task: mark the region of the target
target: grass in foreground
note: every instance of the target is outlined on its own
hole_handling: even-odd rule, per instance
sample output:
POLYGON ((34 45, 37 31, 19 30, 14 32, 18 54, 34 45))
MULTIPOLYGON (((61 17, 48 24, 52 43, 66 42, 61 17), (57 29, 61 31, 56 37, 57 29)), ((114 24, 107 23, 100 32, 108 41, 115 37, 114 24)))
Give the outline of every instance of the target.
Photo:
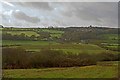
POLYGON ((96 65, 92 66, 79 67, 63 68, 52 68, 36 69, 13 69, 3 70, 3 77, 8 78, 116 78, 118 73, 117 70, 118 69, 116 65, 108 66, 101 66, 96 65))

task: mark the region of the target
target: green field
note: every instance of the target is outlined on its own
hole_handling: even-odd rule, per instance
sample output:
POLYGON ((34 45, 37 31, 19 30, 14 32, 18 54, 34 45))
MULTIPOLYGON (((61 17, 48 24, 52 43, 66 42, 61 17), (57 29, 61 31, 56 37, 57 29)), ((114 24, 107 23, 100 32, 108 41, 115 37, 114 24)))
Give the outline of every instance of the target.
POLYGON ((61 33, 55 34, 57 33, 53 33, 49 35, 52 37, 56 37, 59 38, 63 35, 61 33))
POLYGON ((2 43, 2 45, 29 45, 27 46, 32 45, 46 45, 55 44, 59 44, 59 43, 52 41, 25 41, 24 40, 22 41, 23 40, 19 41, 15 40, 17 41, 9 40, 3 40, 2 43))
POLYGON ((40 35, 33 31, 5 31, 2 33, 8 33, 14 35, 21 35, 22 33, 25 34, 25 35, 31 37, 29 36, 35 35, 36 37, 40 35))
MULTIPOLYGON (((4 32, 0 32, 0 34, 8 33, 12 35, 18 35, 14 40, 14 36, 12 39, 7 34, 4 36, 6 36, 0 43, 2 43, 2 47, 4 51, 6 59, 7 65, 8 68, 3 69, 3 77, 8 78, 113 78, 117 77, 118 71, 118 64, 117 60, 116 55, 120 51, 117 51, 118 45, 118 35, 116 34, 111 33, 103 34, 104 30, 102 32, 101 31, 99 36, 102 38, 98 39, 94 34, 89 36, 90 35, 86 36, 90 38, 90 39, 85 38, 87 37, 81 36, 79 38, 75 38, 80 35, 84 35, 87 33, 82 33, 82 31, 87 31, 85 28, 84 30, 78 29, 70 29, 70 33, 68 29, 58 29, 40 28, 36 28, 34 29, 30 28, 26 29, 22 28, 6 28, 4 32), (64 65, 69 63, 70 65, 74 63, 80 64, 82 65, 73 65, 72 67, 68 66, 66 67, 61 66, 57 67, 53 66, 49 66, 51 64, 47 64, 50 63, 48 58, 44 58, 47 56, 45 55, 49 55, 51 60, 53 59, 55 62, 52 63, 59 63, 57 62, 61 60, 61 61, 65 58, 66 64, 63 60, 62 64, 64 63, 64 65), (23 56, 27 55, 25 54, 28 53, 27 57, 25 57, 26 63, 23 63, 23 64, 27 65, 27 58, 29 58, 28 63, 30 62, 31 67, 27 66, 27 69, 22 68, 18 69, 20 65, 18 64, 22 64, 23 60, 24 60, 23 56), (94 59, 99 60, 99 56, 104 59, 102 59, 103 62, 99 61, 94 61, 97 62, 93 65, 88 63, 95 63, 91 61, 94 59), (23 37, 19 39, 19 36, 23 33, 31 39, 23 39, 23 37), (16 66, 16 62, 18 67, 18 68, 14 69, 10 67, 12 63, 12 59, 13 61, 13 67, 16 66), (42 66, 44 62, 50 67, 44 68, 47 66, 42 66), (18 53, 23 53, 18 56, 18 58, 14 57, 18 53), (73 56, 80 53, 79 58, 73 56), (62 54, 62 50, 63 52, 62 59, 60 55, 59 57, 59 52, 62 54), (25 51, 17 53, 22 48, 25 51), (54 56, 52 55, 52 58, 49 54, 49 53, 54 54, 54 56), (34 39, 31 38, 32 35, 35 35, 34 39), (10 57, 11 62, 9 65, 9 58, 10 57), (45 56, 42 60, 41 55, 45 56), (73 31, 74 35, 70 36, 73 31), (63 56, 66 55, 71 57, 65 57, 63 56), (44 50, 48 50, 48 52, 44 52, 44 50), (114 60, 114 54, 116 60, 114 60), (104 61, 108 60, 108 62, 104 62, 104 61), (43 61, 43 63, 39 63, 39 62, 43 61), (87 65, 83 65, 85 64, 89 64, 89 66, 87 65), (16 51, 14 52, 16 53, 12 52, 9 51, 16 51), (57 56, 56 58, 56 53, 58 53, 57 56), (70 53, 74 58, 73 57, 72 59, 70 53), (36 64, 31 63, 32 61, 36 64), (94 36, 92 40, 91 37, 94 36), (37 37, 37 36, 41 36, 42 37, 37 37), (16 48, 15 50, 11 49, 16 48), (33 56, 32 58, 31 60, 31 56, 33 56), (38 68, 38 63, 39 65, 39 67, 38 68), (59 51, 58 52, 54 52, 57 51, 59 51), (49 51, 51 50, 52 52, 49 51), (20 61, 19 59, 20 56, 20 61)), ((6 64, 3 65, 6 66, 6 64)))
POLYGON ((101 36, 104 37, 106 39, 114 39, 118 40, 119 36, 118 34, 105 34, 101 36))
MULTIPOLYGON (((101 65, 103 66, 99 65, 87 66, 83 67, 79 67, 63 68, 51 68, 35 69, 15 69, 3 70, 3 77, 12 78, 116 78, 118 73, 118 67, 117 62, 115 63, 116 65, 101 65)), ((110 64, 110 62, 108 63, 110 64)))
POLYGON ((50 33, 50 35, 52 38, 55 37, 60 38, 61 36, 64 32, 65 31, 55 30, 43 29, 41 31, 50 33))
POLYGON ((65 53, 69 53, 70 52, 75 54, 82 53, 93 54, 104 53, 108 52, 109 53, 113 53, 113 54, 118 52, 108 50, 104 50, 106 49, 100 47, 96 45, 90 44, 74 44, 70 43, 72 44, 68 43, 69 44, 65 43, 67 44, 61 44, 56 42, 50 41, 17 41, 3 40, 2 45, 14 45, 12 46, 8 46, 11 47, 17 47, 25 49, 28 51, 40 51, 42 49, 46 49, 61 50, 65 52, 65 53), (20 46, 15 46, 18 45, 20 46))
MULTIPOLYGON (((4 31, 0 33, 1 35, 1 33, 5 34, 3 33, 8 33, 12 35, 21 35, 22 33, 29 37, 33 35, 37 37, 38 36, 40 36, 40 34, 39 34, 34 31, 27 31, 17 30, 19 31, 13 30, 15 31, 4 31)), ((60 38, 61 36, 64 32, 65 31, 61 31, 53 30, 44 29, 40 31, 37 32, 41 32, 41 31, 45 32, 49 32, 52 39, 54 37, 60 38)))
POLYGON ((63 31, 55 30, 43 29, 42 31, 51 33, 62 34, 65 32, 63 31))

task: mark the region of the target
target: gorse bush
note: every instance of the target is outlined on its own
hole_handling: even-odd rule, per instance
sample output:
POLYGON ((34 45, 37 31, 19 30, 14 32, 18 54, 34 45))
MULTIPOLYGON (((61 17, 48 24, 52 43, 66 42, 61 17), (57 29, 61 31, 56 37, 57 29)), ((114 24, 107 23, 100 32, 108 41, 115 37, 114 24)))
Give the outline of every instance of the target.
POLYGON ((41 66, 42 67, 59 67, 61 63, 62 63, 65 58, 66 55, 61 51, 47 50, 40 50, 42 51, 38 53, 33 56, 32 62, 33 66, 37 67, 41 66))
POLYGON ((51 67, 67 67, 82 66, 93 65, 97 63, 97 61, 107 61, 118 60, 118 59, 117 55, 112 54, 108 53, 103 53, 95 55, 85 54, 87 53, 77 54, 71 54, 73 53, 66 54, 62 51, 58 50, 54 50, 44 49, 39 52, 32 53, 28 52, 23 49, 19 48, 3 48, 3 68, 9 69, 20 68, 34 68, 51 67))
POLYGON ((4 68, 28 68, 28 67, 30 63, 29 58, 30 60, 29 55, 31 55, 24 50, 25 49, 19 49, 21 48, 18 49, 10 48, 6 48, 2 50, 3 53, 2 56, 3 61, 2 59, 3 63, 2 61, 3 65, 2 63, 3 67, 4 68))

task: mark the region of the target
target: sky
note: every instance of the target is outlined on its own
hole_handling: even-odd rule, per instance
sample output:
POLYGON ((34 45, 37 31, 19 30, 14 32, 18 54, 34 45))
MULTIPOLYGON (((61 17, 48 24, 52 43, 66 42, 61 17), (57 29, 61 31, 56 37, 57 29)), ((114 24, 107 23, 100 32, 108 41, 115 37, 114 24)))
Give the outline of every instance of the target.
POLYGON ((73 26, 78 27, 85 27, 90 25, 97 26, 113 27, 117 27, 118 25, 118 3, 116 2, 12 2, 2 1, 1 8, 3 9, 0 9, 0 14, 2 17, 2 23, 0 23, 4 26, 25 27, 46 27, 50 26, 59 27, 69 27, 73 26))

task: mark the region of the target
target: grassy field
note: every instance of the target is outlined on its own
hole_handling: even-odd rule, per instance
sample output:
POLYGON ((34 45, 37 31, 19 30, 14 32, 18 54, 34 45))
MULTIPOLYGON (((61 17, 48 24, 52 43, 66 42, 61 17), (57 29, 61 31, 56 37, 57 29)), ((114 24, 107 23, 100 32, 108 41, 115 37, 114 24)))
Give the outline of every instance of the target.
POLYGON ((49 32, 51 37, 53 38, 54 37, 60 38, 61 36, 64 32, 65 31, 55 30, 44 29, 40 30, 44 32, 49 32))
POLYGON ((20 45, 18 46, 8 46, 11 47, 18 47, 26 49, 28 51, 40 51, 42 49, 46 49, 61 50, 65 52, 65 53, 69 53, 70 52, 76 54, 80 53, 95 54, 107 52, 110 53, 116 53, 118 52, 108 50, 104 50, 106 49, 100 47, 96 45, 90 44, 71 44, 73 43, 69 44, 71 43, 67 44, 68 43, 64 44, 61 44, 56 42, 50 41, 17 41, 3 40, 2 45, 20 45))
POLYGON ((65 32, 63 31, 55 30, 43 29, 42 31, 51 33, 62 34, 65 32))
MULTIPOLYGON (((13 28, 13 30, 7 30, 3 31, 3 33, 9 33, 13 35, 19 35, 22 33, 30 37, 30 36, 35 35, 36 37, 40 35, 35 32, 45 32, 50 33, 51 39, 52 37, 53 41, 49 41, 49 38, 48 41, 43 41, 38 39, 37 41, 33 41, 29 40, 30 41, 24 40, 6 40, 0 41, 1 44, 2 42, 2 48, 6 48, 8 47, 12 48, 16 48, 16 47, 25 49, 27 51, 31 51, 31 53, 39 53, 36 51, 40 51, 44 49, 46 50, 47 49, 56 50, 60 50, 67 54, 68 53, 78 54, 81 53, 88 54, 92 54, 93 57, 96 54, 105 53, 109 53, 116 54, 120 52, 109 50, 111 49, 116 49, 118 46, 118 35, 116 34, 104 34, 100 36, 103 37, 103 41, 102 38, 100 42, 100 40, 96 40, 96 43, 103 43, 108 44, 103 47, 98 46, 100 45, 95 45, 94 46, 95 42, 93 39, 93 44, 91 43, 82 43, 74 42, 73 44, 72 40, 70 43, 65 42, 63 43, 55 42, 57 41, 56 39, 59 38, 60 39, 61 37, 65 32, 61 30, 47 29, 22 29, 13 28), (105 47, 110 48, 109 49, 103 48, 105 47), (55 39, 54 41, 54 37, 55 39)), ((8 78, 113 78, 117 77, 118 71, 118 62, 114 62, 108 61, 110 62, 98 62, 97 65, 86 66, 80 67, 68 67, 56 68, 58 67, 52 68, 42 68, 38 69, 34 68, 30 69, 4 69, 3 72, 3 77, 8 78)), ((35 57, 37 60, 38 61, 42 61, 42 59, 39 60, 35 57)), ((2 34, 2 32, 1 31, 0 34, 2 34)), ((26 56, 25 59, 26 61, 26 56)), ((64 38, 66 38, 65 36, 64 38)), ((13 61, 15 61, 14 59, 13 61)), ((18 54, 18 51, 17 52, 18 54)), ((10 55, 11 57, 11 54, 10 55)))
MULTIPOLYGON (((51 68, 35 69, 15 69, 5 70, 4 68, 3 73, 3 77, 12 78, 113 78, 117 77, 118 71, 118 66, 116 61, 115 63, 116 65, 96 65, 90 66, 78 67, 62 68, 51 68)), ((104 64, 108 64, 108 63, 110 64, 110 62, 104 64)), ((111 63, 113 64, 113 62, 111 63)))
POLYGON ((61 33, 56 33, 58 34, 54 33, 49 34, 51 35, 49 36, 54 37, 60 38, 62 35, 61 33))
POLYGON ((22 41, 17 40, 19 41, 15 40, 17 41, 9 40, 3 40, 2 43, 2 45, 44 45, 55 44, 59 44, 57 42, 51 41, 25 41, 23 40, 24 41, 20 40, 22 41))
MULTIPOLYGON (((20 30, 16 31, 17 30, 13 31, 4 31, 0 33, 1 35, 1 33, 5 34, 3 33, 8 33, 12 35, 19 35, 23 33, 27 36, 29 37, 33 35, 37 36, 36 37, 41 35, 38 34, 34 31, 24 31, 20 30)), ((60 31, 54 30, 42 29, 44 30, 40 30, 44 32, 49 32, 52 39, 54 37, 60 38, 61 36, 64 32, 65 31, 60 31)))
POLYGON ((105 34, 101 36, 104 37, 106 39, 118 39, 119 37, 119 35, 117 34, 105 34))
POLYGON ((31 37, 29 36, 35 35, 36 37, 40 35, 33 31, 4 31, 4 33, 8 33, 14 35, 19 35, 23 33, 24 34, 26 34, 24 35, 31 37))

